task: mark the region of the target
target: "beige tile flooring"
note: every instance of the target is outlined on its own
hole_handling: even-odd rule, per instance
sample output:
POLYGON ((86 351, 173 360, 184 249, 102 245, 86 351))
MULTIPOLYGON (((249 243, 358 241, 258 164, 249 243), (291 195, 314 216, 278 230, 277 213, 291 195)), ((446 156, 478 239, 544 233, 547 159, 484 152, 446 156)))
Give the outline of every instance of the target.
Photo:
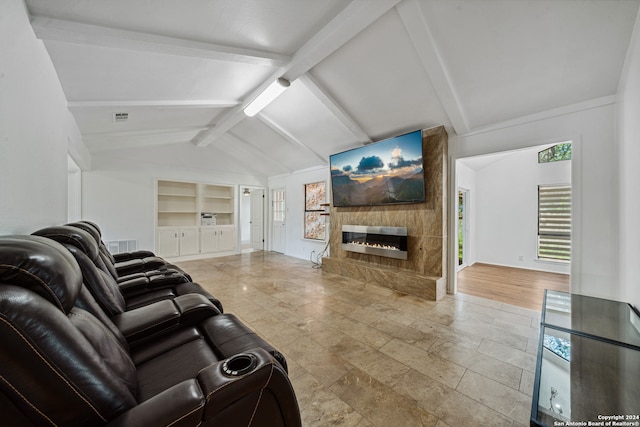
POLYGON ((192 277, 222 301, 226 312, 233 313, 287 356, 291 380, 297 396, 304 426, 452 426, 511 426, 528 425, 537 346, 539 312, 464 294, 448 295, 438 302, 425 301, 397 293, 389 289, 322 272, 307 261, 267 252, 255 252, 240 255, 179 263, 192 277))

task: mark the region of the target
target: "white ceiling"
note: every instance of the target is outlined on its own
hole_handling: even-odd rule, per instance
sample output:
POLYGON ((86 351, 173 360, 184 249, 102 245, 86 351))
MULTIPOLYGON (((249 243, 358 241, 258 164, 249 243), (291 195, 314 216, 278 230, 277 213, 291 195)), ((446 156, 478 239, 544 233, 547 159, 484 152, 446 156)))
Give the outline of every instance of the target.
POLYGON ((141 159, 157 165, 174 165, 267 177, 327 164, 329 155, 362 144, 421 128, 445 125, 449 132, 463 134, 515 118, 615 94, 640 0, 271 0, 109 0, 26 0, 36 35, 44 41, 85 142, 95 159, 141 159), (241 108, 280 75, 292 81, 291 87, 255 117, 247 118, 241 108), (114 112, 129 112, 129 121, 116 124, 112 119, 114 112))

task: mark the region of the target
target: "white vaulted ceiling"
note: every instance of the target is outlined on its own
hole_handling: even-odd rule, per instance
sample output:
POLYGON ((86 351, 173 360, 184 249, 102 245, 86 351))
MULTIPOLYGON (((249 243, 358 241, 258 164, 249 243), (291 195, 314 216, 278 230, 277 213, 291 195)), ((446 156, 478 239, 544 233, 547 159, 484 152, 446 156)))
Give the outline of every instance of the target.
POLYGON ((140 159, 159 165, 175 165, 267 177, 327 164, 329 154, 412 130, 445 124, 450 133, 464 134, 521 117, 615 94, 640 0, 271 0, 189 0, 26 0, 35 34, 44 41, 85 142, 94 157, 140 159), (281 75, 292 82, 291 87, 255 117, 246 117, 241 109, 270 83, 281 75), (129 113, 127 122, 113 122, 116 111, 129 113))

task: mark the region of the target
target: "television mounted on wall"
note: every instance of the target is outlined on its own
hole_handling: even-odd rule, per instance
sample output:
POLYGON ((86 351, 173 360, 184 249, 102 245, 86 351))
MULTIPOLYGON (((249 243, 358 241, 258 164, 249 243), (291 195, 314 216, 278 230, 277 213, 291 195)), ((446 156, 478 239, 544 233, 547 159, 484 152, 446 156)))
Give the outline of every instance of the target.
POLYGON ((403 203, 419 203, 425 201, 424 169, 423 164, 422 141, 422 130, 412 132, 336 154, 330 155, 330 163, 333 207, 388 205, 403 203))

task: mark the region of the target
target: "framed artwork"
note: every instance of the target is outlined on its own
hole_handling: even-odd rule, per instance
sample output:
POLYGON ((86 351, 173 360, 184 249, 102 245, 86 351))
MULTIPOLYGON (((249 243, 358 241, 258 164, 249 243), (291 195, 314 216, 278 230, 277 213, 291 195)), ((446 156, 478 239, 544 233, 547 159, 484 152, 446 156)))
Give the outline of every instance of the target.
POLYGON ((322 181, 314 183, 305 184, 305 204, 304 227, 304 239, 325 240, 326 234, 326 225, 324 215, 322 215, 325 211, 323 204, 326 204, 326 181, 322 181))

